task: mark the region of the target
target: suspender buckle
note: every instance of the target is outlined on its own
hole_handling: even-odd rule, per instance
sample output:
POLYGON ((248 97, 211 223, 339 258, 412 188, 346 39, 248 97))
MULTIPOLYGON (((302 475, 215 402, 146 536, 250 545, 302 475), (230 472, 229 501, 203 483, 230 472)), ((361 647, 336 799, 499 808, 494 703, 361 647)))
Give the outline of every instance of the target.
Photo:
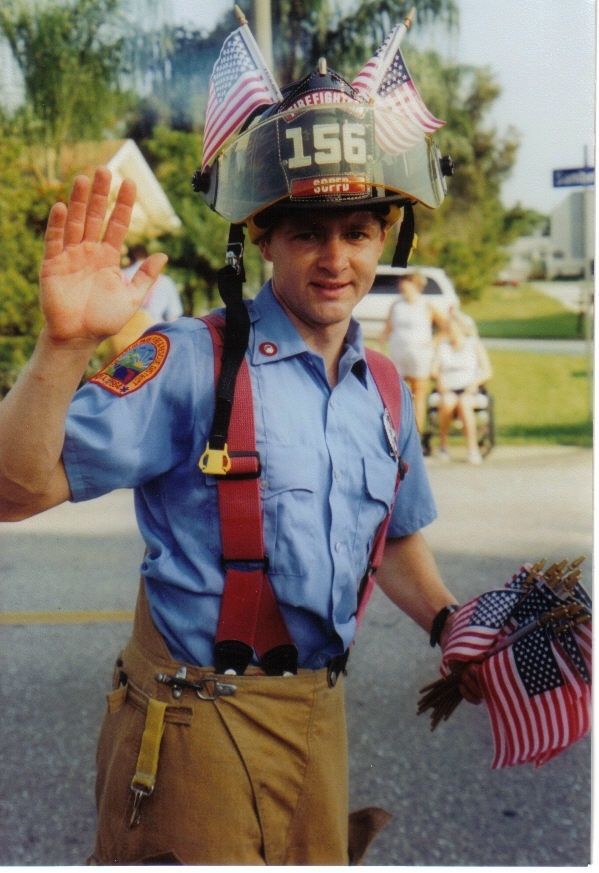
POLYGON ((226 476, 231 467, 231 460, 228 451, 228 445, 225 443, 222 449, 212 449, 208 441, 204 454, 200 458, 198 465, 204 474, 219 476, 226 476))
POLYGON ((229 451, 227 442, 222 448, 212 448, 208 441, 204 454, 199 458, 198 465, 202 472, 209 475, 226 476, 231 480, 250 479, 259 478, 261 474, 261 465, 260 456, 257 451, 229 451))
POLYGON ((230 480, 253 479, 260 477, 262 471, 260 455, 258 451, 230 451, 229 456, 232 467, 227 477, 230 480))

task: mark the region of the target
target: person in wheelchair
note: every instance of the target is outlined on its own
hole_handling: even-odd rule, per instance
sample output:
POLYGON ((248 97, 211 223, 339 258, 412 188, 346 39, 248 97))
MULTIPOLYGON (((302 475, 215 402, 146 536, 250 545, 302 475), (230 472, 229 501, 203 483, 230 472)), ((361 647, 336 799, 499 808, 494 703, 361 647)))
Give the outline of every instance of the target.
POLYGON ((478 444, 475 414, 475 403, 480 387, 492 377, 492 368, 486 351, 481 342, 472 320, 458 312, 452 312, 448 317, 445 328, 437 343, 431 370, 431 377, 435 381, 440 397, 438 419, 440 440, 439 457, 449 460, 448 439, 451 422, 456 415, 462 422, 466 441, 468 462, 480 465, 482 458, 478 444))

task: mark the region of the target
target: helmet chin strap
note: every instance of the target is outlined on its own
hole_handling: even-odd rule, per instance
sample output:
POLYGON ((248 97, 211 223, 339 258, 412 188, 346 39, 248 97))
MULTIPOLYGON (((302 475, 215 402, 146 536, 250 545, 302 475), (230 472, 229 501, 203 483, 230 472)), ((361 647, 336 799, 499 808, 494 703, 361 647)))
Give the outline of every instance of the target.
POLYGON ((250 325, 249 313, 243 302, 243 284, 245 280, 243 261, 244 237, 243 225, 231 224, 226 254, 226 264, 217 274, 219 291, 225 305, 225 323, 221 371, 216 390, 214 417, 207 448, 201 462, 203 471, 217 475, 226 474, 227 456, 227 441, 237 375, 248 344, 250 325))
POLYGON ((417 239, 415 232, 415 224, 413 204, 407 201, 404 206, 404 212, 392 261, 392 266, 397 267, 406 267, 413 251, 416 247, 417 239))

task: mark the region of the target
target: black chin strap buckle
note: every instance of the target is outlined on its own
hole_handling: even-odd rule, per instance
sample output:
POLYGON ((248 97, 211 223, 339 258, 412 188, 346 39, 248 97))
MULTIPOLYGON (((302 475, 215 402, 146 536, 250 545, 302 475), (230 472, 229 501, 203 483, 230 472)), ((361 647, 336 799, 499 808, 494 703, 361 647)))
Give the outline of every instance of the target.
POLYGON ((241 277, 243 273, 243 260, 244 246, 242 241, 235 242, 230 240, 226 252, 225 258, 227 266, 233 268, 237 277, 241 277))
MULTIPOLYGON (((232 224, 230 227, 225 257, 226 264, 224 271, 230 273, 233 271, 235 279, 241 283, 245 282, 245 272, 243 263, 244 245, 244 232, 243 225, 238 225, 232 224)), ((241 297, 241 286, 238 287, 238 296, 241 297)), ((225 299, 225 303, 229 302, 225 299)))

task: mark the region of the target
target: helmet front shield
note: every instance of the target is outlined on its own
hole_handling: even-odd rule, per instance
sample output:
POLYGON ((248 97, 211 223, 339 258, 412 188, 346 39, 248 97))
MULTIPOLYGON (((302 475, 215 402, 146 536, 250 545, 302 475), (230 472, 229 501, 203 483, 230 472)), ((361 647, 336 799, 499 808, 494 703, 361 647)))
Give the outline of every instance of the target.
POLYGON ((380 204, 390 197, 420 202, 435 209, 443 202, 446 190, 438 149, 430 137, 414 131, 414 126, 408 118, 379 106, 350 102, 295 107, 256 122, 226 147, 210 169, 208 182, 201 194, 211 208, 232 223, 242 223, 257 213, 283 200, 297 206, 350 205, 362 206, 380 204))

